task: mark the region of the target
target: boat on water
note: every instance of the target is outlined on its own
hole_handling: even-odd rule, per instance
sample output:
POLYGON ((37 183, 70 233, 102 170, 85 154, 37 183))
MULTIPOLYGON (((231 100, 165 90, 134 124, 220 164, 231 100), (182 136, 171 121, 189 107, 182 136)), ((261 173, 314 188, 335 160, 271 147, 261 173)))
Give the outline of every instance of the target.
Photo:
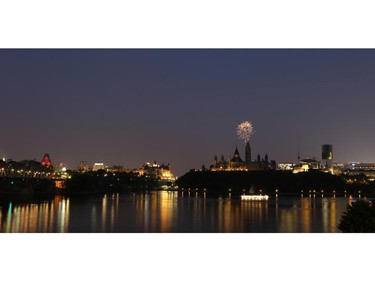
POLYGON ((267 195, 241 195, 241 200, 246 200, 261 201, 265 201, 269 199, 269 196, 267 195))

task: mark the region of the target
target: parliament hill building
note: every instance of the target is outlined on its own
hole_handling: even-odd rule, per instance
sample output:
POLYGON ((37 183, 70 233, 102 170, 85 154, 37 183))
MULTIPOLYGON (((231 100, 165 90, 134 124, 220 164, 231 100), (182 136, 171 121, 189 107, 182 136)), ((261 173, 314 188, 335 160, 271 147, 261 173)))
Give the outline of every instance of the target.
POLYGON ((272 160, 270 162, 267 154, 266 153, 263 159, 259 154, 255 160, 252 160, 252 156, 251 147, 248 141, 245 148, 245 161, 241 160, 240 154, 237 147, 232 157, 227 160, 226 161, 223 155, 221 156, 220 161, 215 155, 213 165, 210 166, 210 170, 215 171, 256 171, 269 170, 276 169, 276 162, 272 160))

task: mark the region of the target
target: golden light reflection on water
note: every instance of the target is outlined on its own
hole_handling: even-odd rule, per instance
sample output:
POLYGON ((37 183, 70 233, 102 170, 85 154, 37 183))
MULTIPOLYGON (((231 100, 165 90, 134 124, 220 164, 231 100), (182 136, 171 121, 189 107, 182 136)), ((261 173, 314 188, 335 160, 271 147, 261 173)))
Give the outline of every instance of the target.
POLYGON ((73 200, 58 195, 52 200, 38 203, 22 204, 8 203, 0 206, 0 232, 67 232, 71 231, 76 232, 166 232, 225 232, 229 233, 244 232, 336 232, 338 223, 342 214, 346 208, 347 199, 328 197, 307 197, 287 198, 279 197, 269 201, 242 201, 234 196, 207 197, 206 193, 190 192, 160 191, 119 195, 118 193, 104 195, 87 201, 73 200), (73 207, 74 215, 70 212, 72 203, 73 207))
POLYGON ((231 200, 225 200, 224 202, 223 211, 223 215, 222 219, 223 223, 222 222, 224 232, 230 232, 232 221, 233 223, 232 216, 232 209, 231 200))
POLYGON ((102 202, 102 208, 101 217, 101 221, 102 229, 101 227, 102 232, 104 232, 106 231, 106 227, 107 211, 107 206, 108 198, 107 200, 107 195, 106 193, 103 197, 102 202))
MULTIPOLYGON (((101 203, 101 207, 100 228, 100 232, 115 232, 118 225, 119 200, 119 193, 114 193, 112 194, 106 194, 102 196, 101 203)), ((97 218, 97 214, 96 207, 94 204, 91 208, 91 229, 98 229, 97 218)))
POLYGON ((149 194, 146 194, 145 196, 143 210, 144 208, 144 221, 143 225, 144 225, 145 232, 148 232, 149 230, 150 215, 149 214, 150 206, 149 208, 150 200, 151 199, 149 194))
POLYGON ((338 222, 336 220, 336 198, 333 198, 330 205, 330 227, 329 232, 335 232, 337 227, 338 222))
MULTIPOLYGON (((234 229, 239 228, 242 232, 246 231, 247 226, 245 225, 249 223, 254 226, 261 225, 268 222, 266 216, 268 213, 268 202, 256 201, 241 201, 240 209, 236 218, 238 222, 236 225, 233 225, 234 229)), ((276 213, 278 208, 275 208, 276 213)))
POLYGON ((241 201, 223 196, 212 200, 208 206, 205 194, 187 193, 181 193, 180 200, 176 200, 178 192, 174 198, 174 193, 166 192, 159 192, 152 197, 150 196, 148 200, 138 199, 136 213, 140 224, 143 224, 143 230, 146 232, 173 232, 179 220, 187 220, 191 218, 191 229, 187 229, 188 232, 204 232, 204 229, 215 229, 216 232, 256 232, 260 229, 268 229, 273 228, 275 232, 316 232, 319 227, 315 223, 321 221, 322 232, 336 232, 337 216, 337 208, 335 198, 306 197, 298 199, 292 198, 295 202, 289 206, 279 205, 279 198, 273 202, 275 203, 250 201, 241 201))
MULTIPOLYGON (((161 232, 167 232, 171 231, 171 225, 177 210, 177 206, 174 201, 175 196, 177 196, 177 192, 173 192, 163 191, 160 194, 159 200, 160 220, 161 232)), ((153 219, 157 219, 157 217, 153 216, 153 219)))
POLYGON ((176 220, 178 208, 177 203, 178 196, 178 192, 164 191, 159 192, 155 192, 138 194, 133 198, 134 210, 132 210, 135 220, 135 230, 138 230, 140 232, 173 232, 173 225, 176 220))
POLYGON ((311 210, 312 206, 311 201, 312 200, 309 196, 309 198, 301 198, 301 213, 302 211, 301 218, 301 231, 307 233, 311 231, 311 210))
POLYGON ((6 210, 2 207, 0 217, 1 224, 0 228, 1 232, 18 232, 22 233, 49 232, 68 232, 69 228, 69 219, 70 201, 68 198, 64 198, 60 196, 56 196, 53 201, 35 204, 14 204, 10 201, 6 210))
MULTIPOLYGON (((306 233, 315 232, 332 233, 337 232, 337 225, 342 214, 346 208, 346 199, 334 197, 326 197, 320 198, 308 197, 302 198, 301 196, 300 203, 300 209, 297 204, 290 208, 284 208, 280 213, 279 232, 299 232, 306 233), (337 204, 337 200, 340 200, 340 205, 337 204)), ((277 210, 276 212, 276 217, 278 217, 277 210)))

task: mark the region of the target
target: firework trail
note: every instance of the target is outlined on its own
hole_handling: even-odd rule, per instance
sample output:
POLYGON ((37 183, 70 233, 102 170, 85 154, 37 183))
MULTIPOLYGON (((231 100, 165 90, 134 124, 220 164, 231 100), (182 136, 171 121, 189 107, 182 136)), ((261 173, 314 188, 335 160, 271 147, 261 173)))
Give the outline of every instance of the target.
POLYGON ((242 140, 246 143, 249 142, 250 138, 254 132, 252 123, 248 121, 244 121, 237 126, 237 134, 240 140, 242 140))

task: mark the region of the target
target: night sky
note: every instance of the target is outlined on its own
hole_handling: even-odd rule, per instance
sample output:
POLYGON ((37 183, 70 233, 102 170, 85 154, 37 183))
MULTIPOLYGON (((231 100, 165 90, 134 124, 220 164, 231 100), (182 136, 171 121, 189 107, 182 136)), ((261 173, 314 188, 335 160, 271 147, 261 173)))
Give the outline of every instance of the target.
POLYGON ((69 168, 76 168, 83 159, 91 166, 94 162, 103 162, 107 165, 121 165, 131 168, 137 168, 144 162, 170 163, 175 174, 181 176, 190 169, 212 164, 213 156, 223 154, 227 158, 232 155, 237 144, 244 159, 244 144, 236 137, 236 125, 242 121, 253 121, 255 133, 250 141, 254 157, 268 153, 269 157, 279 163, 297 161, 298 137, 301 141, 301 157, 321 157, 321 144, 333 144, 334 160, 338 162, 356 161, 365 162, 375 162, 375 50, 261 50, 251 49, 227 50, 223 49, 185 50, 1 50, 0 52, 0 155, 17 161, 36 158, 39 162, 47 151, 54 163, 66 163, 69 168))

